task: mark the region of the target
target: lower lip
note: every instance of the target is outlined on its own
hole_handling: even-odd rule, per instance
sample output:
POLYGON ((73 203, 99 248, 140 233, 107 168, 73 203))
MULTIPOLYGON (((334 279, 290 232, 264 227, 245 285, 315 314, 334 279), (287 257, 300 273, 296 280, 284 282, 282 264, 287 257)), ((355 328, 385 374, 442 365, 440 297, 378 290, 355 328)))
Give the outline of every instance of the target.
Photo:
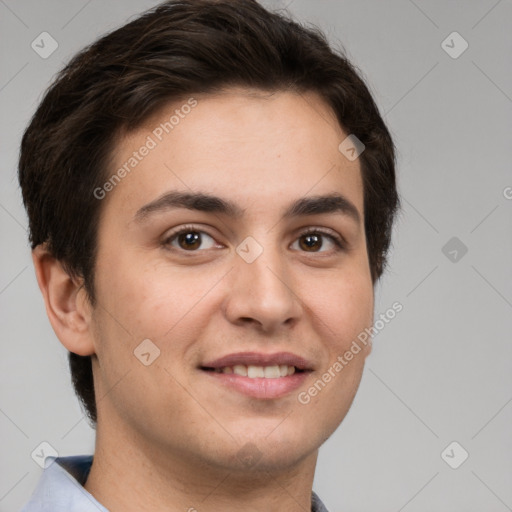
POLYGON ((251 378, 242 376, 235 374, 225 374, 211 371, 207 371, 201 370, 215 379, 223 385, 249 397, 261 399, 274 399, 283 397, 299 388, 308 376, 310 372, 306 371, 283 377, 275 378, 251 378))

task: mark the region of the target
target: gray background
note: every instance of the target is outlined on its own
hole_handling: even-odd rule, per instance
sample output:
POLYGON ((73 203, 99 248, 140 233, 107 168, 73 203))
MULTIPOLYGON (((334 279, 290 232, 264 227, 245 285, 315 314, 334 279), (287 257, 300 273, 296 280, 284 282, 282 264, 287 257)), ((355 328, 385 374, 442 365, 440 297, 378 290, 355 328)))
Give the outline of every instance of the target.
MULTIPOLYGON (((511 144, 512 124, 512 4, 510 0, 455 1, 369 0, 265 0, 267 7, 286 7, 296 19, 320 25, 335 45, 341 44, 365 76, 398 146, 398 180, 404 208, 395 229, 389 271, 377 288, 376 317, 398 300, 404 308, 377 336, 354 405, 340 427, 321 449, 314 487, 332 512, 512 511, 512 440, 511 308, 512 202, 511 144), (470 454, 458 469, 450 468, 440 454, 454 440, 470 454), (449 57, 441 43, 456 30, 470 45, 458 58, 449 57), (442 247, 454 236, 457 259, 442 247), (461 243, 469 250, 462 257, 461 243)), ((0 255, 0 317, 2 337, 0 417, 2 452, 0 459, 0 511, 17 511, 30 495, 43 470, 31 459, 31 452, 44 440, 64 455, 93 453, 94 433, 85 420, 71 388, 66 353, 49 324, 33 270, 26 233, 27 220, 17 183, 16 170, 20 137, 52 77, 75 52, 106 31, 118 26, 137 13, 157 4, 153 1, 0 0, 1 74, 0 83, 1 129, 0 217, 2 248, 0 255), (60 46, 45 60, 31 49, 31 42, 43 31, 49 32, 60 46)), ((449 452, 452 463, 460 457, 461 447, 449 452)), ((461 48, 460 41, 447 39, 454 52, 461 48)))

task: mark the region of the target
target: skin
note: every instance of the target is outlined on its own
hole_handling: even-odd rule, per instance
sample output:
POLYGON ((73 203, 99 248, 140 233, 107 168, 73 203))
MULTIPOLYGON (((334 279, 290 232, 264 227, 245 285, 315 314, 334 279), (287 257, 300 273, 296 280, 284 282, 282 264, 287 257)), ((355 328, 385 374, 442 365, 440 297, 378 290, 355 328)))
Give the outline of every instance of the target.
MULTIPOLYGON (((272 94, 233 88, 214 95, 194 95, 199 104, 103 199, 95 282, 98 304, 92 309, 79 279, 72 280, 42 245, 33 251, 33 260, 51 324, 63 345, 73 353, 92 356, 98 416, 95 458, 85 488, 112 512, 199 510, 309 511, 318 448, 335 430, 349 411, 358 387, 370 345, 362 349, 306 406, 297 401, 298 393, 307 389, 348 350, 359 333, 372 325, 374 301, 364 230, 363 189, 359 160, 348 161, 337 148, 346 136, 328 106, 314 93, 277 92, 272 94), (286 396, 271 400, 254 399, 212 382, 212 377, 197 368, 200 363, 239 351, 292 352, 308 359, 315 368, 300 388, 286 396), (171 190, 208 192, 233 201, 246 210, 242 219, 185 209, 168 210, 149 217, 141 224, 133 220, 138 209, 171 190), (358 208, 360 223, 336 212, 281 220, 282 211, 296 198, 339 191, 358 208), (338 252, 327 236, 309 250, 301 233, 311 227, 325 228, 345 238, 346 248, 338 252), (201 242, 192 250, 176 239, 164 245, 172 229, 191 223, 201 234, 201 242), (263 247, 263 253, 250 264, 238 255, 235 248, 249 235, 263 247), (151 339, 161 354, 147 367, 133 353, 143 339, 151 339), (243 448, 257 453, 257 462, 249 466, 238 455, 243 448)), ((112 174, 144 143, 148 134, 186 101, 163 108, 138 130, 120 139, 113 151, 112 174)))

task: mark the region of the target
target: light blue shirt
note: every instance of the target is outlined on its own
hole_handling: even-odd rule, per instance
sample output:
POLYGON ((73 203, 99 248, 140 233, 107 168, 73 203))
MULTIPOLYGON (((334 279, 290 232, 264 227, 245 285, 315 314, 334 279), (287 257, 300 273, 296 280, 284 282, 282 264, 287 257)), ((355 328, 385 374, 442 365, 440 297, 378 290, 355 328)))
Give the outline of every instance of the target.
MULTIPOLYGON (((92 464, 93 456, 89 455, 74 456, 52 458, 53 462, 48 459, 44 460, 46 467, 29 501, 20 512, 110 512, 97 501, 83 486, 87 479, 92 464)), ((311 512, 328 512, 319 497, 313 491, 311 512)))

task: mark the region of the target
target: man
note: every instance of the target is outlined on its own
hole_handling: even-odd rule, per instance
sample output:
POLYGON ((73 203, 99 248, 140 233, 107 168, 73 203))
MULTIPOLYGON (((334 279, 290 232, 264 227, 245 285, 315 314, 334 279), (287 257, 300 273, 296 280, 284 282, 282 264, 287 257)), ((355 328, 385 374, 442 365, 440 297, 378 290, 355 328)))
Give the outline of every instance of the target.
POLYGON ((34 265, 51 324, 69 354, 73 384, 96 431, 95 455, 51 459, 25 511, 205 511, 232 510, 283 511, 326 510, 312 489, 318 449, 342 422, 355 396, 371 344, 362 334, 373 324, 374 286, 384 271, 394 215, 398 207, 393 143, 367 87, 346 59, 332 51, 321 34, 268 11, 253 0, 183 0, 165 2, 78 53, 52 84, 23 137, 18 174, 29 219, 34 265))

